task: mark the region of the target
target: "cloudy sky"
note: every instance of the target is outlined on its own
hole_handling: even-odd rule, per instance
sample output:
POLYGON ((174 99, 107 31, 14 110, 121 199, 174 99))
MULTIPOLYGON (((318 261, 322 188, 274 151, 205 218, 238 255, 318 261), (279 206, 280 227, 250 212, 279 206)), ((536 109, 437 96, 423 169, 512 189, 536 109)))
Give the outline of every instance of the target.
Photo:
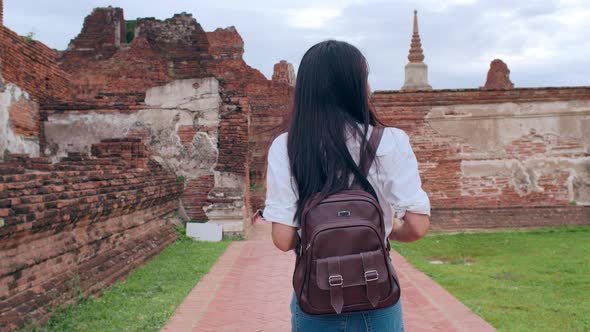
POLYGON ((141 17, 154 17, 164 19, 183 11, 191 13, 207 32, 219 27, 236 26, 245 42, 245 60, 270 78, 274 64, 283 58, 297 66, 303 53, 316 42, 331 38, 347 41, 357 46, 367 56, 371 69, 370 79, 372 88, 376 90, 400 89, 402 83, 412 29, 412 9, 418 9, 420 31, 431 85, 435 88, 475 88, 483 85, 490 61, 496 58, 504 59, 511 71, 511 78, 517 87, 590 85, 590 0, 396 0, 308 0, 286 1, 260 0, 174 0, 158 1, 136 0, 86 0, 82 1, 60 0, 4 0, 4 24, 19 34, 34 33, 35 38, 56 49, 65 49, 69 41, 79 33, 84 18, 95 7, 112 5, 123 8, 126 19, 141 17))

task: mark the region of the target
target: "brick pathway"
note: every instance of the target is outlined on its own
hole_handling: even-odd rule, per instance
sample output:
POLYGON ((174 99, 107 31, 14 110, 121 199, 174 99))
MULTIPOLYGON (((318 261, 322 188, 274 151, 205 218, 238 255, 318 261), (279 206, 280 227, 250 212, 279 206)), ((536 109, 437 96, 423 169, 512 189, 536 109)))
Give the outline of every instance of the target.
MULTIPOLYGON (((290 316, 289 305, 292 293, 291 277, 294 261, 293 252, 283 253, 274 247, 270 238, 270 225, 263 223, 254 226, 254 230, 248 241, 240 241, 232 243, 213 268, 191 292, 162 331, 172 332, 181 331, 290 331, 290 316)), ((455 298, 425 275, 412 267, 405 259, 393 251, 392 257, 398 273, 402 287, 402 303, 406 330, 410 332, 431 331, 495 331, 492 327, 472 312, 455 298)))

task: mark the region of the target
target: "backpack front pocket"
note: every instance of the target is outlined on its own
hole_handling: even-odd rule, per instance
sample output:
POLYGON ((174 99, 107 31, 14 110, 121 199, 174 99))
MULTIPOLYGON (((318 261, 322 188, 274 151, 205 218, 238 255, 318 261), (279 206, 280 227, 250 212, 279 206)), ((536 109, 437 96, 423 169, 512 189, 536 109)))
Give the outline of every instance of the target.
POLYGON ((340 312, 344 307, 348 310, 364 310, 376 307, 381 299, 389 298, 392 291, 389 271, 382 250, 373 250, 350 255, 325 257, 315 260, 315 268, 311 271, 309 290, 308 294, 311 305, 319 310, 332 309, 336 312, 340 312))

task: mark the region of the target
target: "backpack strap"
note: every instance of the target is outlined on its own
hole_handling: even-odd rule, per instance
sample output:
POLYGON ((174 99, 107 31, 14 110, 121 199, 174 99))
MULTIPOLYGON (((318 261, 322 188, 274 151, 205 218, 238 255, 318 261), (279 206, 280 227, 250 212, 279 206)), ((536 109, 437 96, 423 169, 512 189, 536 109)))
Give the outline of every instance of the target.
MULTIPOLYGON (((372 131, 367 145, 371 147, 368 151, 367 157, 360 166, 361 174, 366 178, 376 155, 376 152, 381 140, 384 131, 384 127, 373 126, 373 130, 372 131)), ((363 188, 358 181, 358 177, 356 177, 351 185, 351 189, 355 189, 367 191, 379 202, 376 192, 370 183, 369 184, 368 190, 363 188)), ((312 197, 305 205, 301 214, 301 215, 305 215, 306 211, 311 210, 319 201, 316 197, 312 197)))
POLYGON ((367 252, 361 252, 361 256, 364 276, 366 288, 366 294, 367 298, 374 308, 377 306, 380 299, 380 289, 378 281, 379 279, 379 274, 377 270, 377 265, 375 261, 375 257, 366 253, 367 252))
POLYGON ((330 288, 330 300, 332 307, 337 314, 341 313, 344 304, 343 291, 343 278, 341 273, 340 260, 340 256, 333 256, 327 258, 329 276, 328 277, 328 281, 330 288))
MULTIPOLYGON (((373 162, 384 131, 384 127, 380 127, 374 126, 368 142, 368 144, 367 155, 366 157, 359 166, 362 175, 366 178, 373 162)), ((364 190, 359 182, 358 177, 355 177, 351 187, 352 188, 364 190)), ((369 192, 376 197, 376 194, 369 182, 369 192)))

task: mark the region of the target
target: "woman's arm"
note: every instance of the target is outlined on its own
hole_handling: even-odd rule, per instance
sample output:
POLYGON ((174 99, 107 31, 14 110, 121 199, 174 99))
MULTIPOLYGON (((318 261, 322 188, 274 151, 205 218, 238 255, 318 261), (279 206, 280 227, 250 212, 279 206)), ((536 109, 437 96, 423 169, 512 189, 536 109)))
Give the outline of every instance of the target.
POLYGON ((283 224, 272 222, 272 237, 274 245, 279 249, 285 252, 290 250, 295 249, 296 243, 296 227, 288 226, 283 224))
POLYGON ((429 216, 424 214, 419 214, 410 212, 406 212, 403 218, 403 222, 396 219, 394 219, 394 223, 392 231, 389 235, 389 239, 392 240, 402 242, 412 242, 416 241, 425 236, 428 231, 429 227, 429 216))
POLYGON ((296 242, 296 234, 297 226, 294 217, 297 207, 297 198, 292 181, 287 150, 287 134, 282 134, 274 140, 269 149, 267 160, 268 162, 266 177, 266 198, 263 218, 268 221, 272 222, 272 236, 273 242, 277 248, 285 252, 295 248, 296 242))

